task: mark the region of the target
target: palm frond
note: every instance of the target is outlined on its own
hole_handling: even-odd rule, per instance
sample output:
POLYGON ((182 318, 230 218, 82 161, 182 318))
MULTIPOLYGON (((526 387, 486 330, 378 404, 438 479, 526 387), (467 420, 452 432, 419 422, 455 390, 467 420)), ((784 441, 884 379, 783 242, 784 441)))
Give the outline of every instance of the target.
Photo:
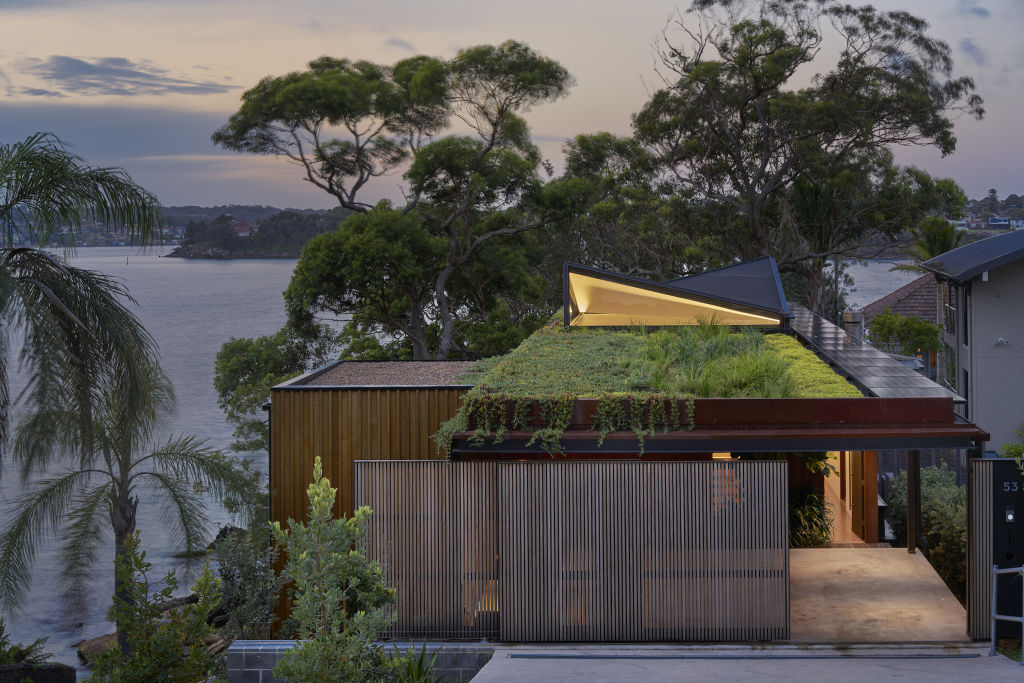
POLYGON ((0 602, 5 610, 11 610, 16 607, 24 596, 31 581, 31 566, 37 547, 44 537, 53 533, 60 525, 77 492, 90 479, 90 472, 70 472, 61 477, 41 481, 14 502, 13 509, 18 511, 0 537, 0 602))
POLYGON ((165 473, 150 471, 142 474, 153 487, 154 493, 162 499, 160 509, 162 521, 170 528, 172 540, 176 543, 181 544, 185 550, 191 552, 205 545, 208 521, 202 496, 189 482, 165 473))
POLYGON ((133 182, 123 169, 88 166, 84 160, 68 151, 60 139, 50 133, 38 133, 13 144, 0 145, 0 243, 13 244, 15 232, 22 230, 25 238, 42 245, 52 238, 66 239, 69 235, 58 232, 60 228, 76 229, 87 221, 99 221, 111 227, 123 227, 132 232, 143 244, 149 242, 159 229, 161 217, 159 204, 154 196, 133 182))
POLYGON ((240 503, 241 512, 246 522, 259 517, 262 499, 258 473, 249 471, 235 460, 205 446, 206 441, 189 436, 170 437, 165 444, 137 462, 136 466, 148 461, 154 469, 184 480, 190 481, 222 500, 229 495, 240 503))
POLYGON ((73 508, 67 516, 68 522, 61 533, 62 547, 60 556, 61 566, 61 588, 72 600, 71 609, 82 607, 83 589, 86 582, 90 579, 97 564, 97 555, 110 519, 105 519, 105 515, 109 516, 112 483, 108 481, 85 492, 74 501, 73 508))

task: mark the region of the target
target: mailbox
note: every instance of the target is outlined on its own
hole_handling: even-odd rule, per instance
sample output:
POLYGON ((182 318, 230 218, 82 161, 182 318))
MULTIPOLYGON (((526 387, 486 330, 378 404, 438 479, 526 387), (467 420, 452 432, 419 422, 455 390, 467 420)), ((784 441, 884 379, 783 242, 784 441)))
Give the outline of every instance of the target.
MULTIPOLYGON (((992 461, 993 505, 992 517, 993 527, 993 553, 992 564, 1005 568, 1024 566, 1024 519, 1017 515, 1024 515, 1024 478, 1016 461, 1008 459, 992 461)), ((1021 616, 1022 594, 1022 577, 1018 574, 999 575, 998 582, 997 609, 999 614, 1011 616, 1021 616)), ((997 636, 1001 638, 1020 638, 1020 624, 1001 620, 997 622, 997 636)))

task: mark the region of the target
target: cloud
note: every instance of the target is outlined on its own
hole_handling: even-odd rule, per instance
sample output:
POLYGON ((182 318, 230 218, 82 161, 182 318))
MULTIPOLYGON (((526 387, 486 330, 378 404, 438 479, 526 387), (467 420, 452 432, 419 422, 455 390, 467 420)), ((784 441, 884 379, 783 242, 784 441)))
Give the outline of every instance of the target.
POLYGON ((974 62, 977 66, 985 66, 988 62, 988 56, 984 49, 971 38, 966 37, 960 40, 959 46, 960 50, 969 60, 974 62))
POLYGON ((394 47, 413 53, 417 52, 416 48, 410 43, 398 37, 392 37, 383 42, 385 46, 394 47))
POLYGON ((52 55, 44 59, 30 58, 21 60, 15 64, 19 72, 34 76, 62 93, 73 93, 83 95, 117 95, 121 96, 187 94, 199 95, 223 93, 237 87, 220 82, 195 80, 170 76, 167 71, 147 61, 135 62, 119 57, 94 58, 90 60, 60 55, 52 55))
POLYGON ((975 0, 960 0, 956 7, 956 11, 961 14, 981 18, 987 18, 991 17, 991 12, 987 8, 977 5, 975 0))
POLYGON ((68 96, 60 92, 38 88, 21 87, 23 88, 9 89, 8 92, 12 94, 16 94, 39 97, 50 97, 65 98, 68 96))

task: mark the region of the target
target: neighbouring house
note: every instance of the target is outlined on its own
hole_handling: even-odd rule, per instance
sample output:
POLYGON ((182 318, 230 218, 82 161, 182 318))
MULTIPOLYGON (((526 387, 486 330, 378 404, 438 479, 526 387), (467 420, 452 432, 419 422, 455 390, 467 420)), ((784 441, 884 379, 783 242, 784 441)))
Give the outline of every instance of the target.
POLYGON ((923 263, 941 289, 940 301, 944 349, 939 369, 939 381, 966 400, 961 409, 962 415, 992 434, 991 446, 998 450, 1003 444, 1019 440, 1017 431, 1024 423, 1024 232, 1015 231, 962 246, 923 263))
MULTIPOLYGON (((844 328, 858 338, 870 338, 871 322, 875 317, 888 309, 892 313, 906 317, 915 317, 935 325, 939 324, 938 307, 939 287, 933 275, 927 274, 916 279, 885 296, 866 305, 859 312, 848 312, 844 314, 844 328)), ((912 363, 913 357, 901 361, 915 366, 928 377, 935 378, 938 356, 935 351, 915 354, 920 363, 912 363)))
MULTIPOLYGON (((938 447, 982 455, 989 435, 953 411, 958 396, 785 298, 774 260, 766 258, 659 284, 573 264, 564 267, 562 320, 542 328, 507 356, 478 363, 337 363, 273 388, 271 405, 271 517, 277 521, 302 517, 314 457, 339 491, 338 514, 368 504, 373 510, 365 542, 369 555, 380 561, 398 596, 390 637, 521 642, 600 641, 933 640, 985 637, 988 611, 982 592, 962 609, 919 553, 919 544, 919 450, 938 447), (904 451, 908 465, 908 549, 879 547, 877 455, 880 448, 904 451), (815 507, 815 499, 832 505, 831 546, 791 550, 792 518, 815 507), (904 601, 905 581, 913 581, 916 600, 904 601), (903 617, 894 617, 889 602, 898 599, 903 617), (844 612, 843 601, 868 605, 844 612), (855 568, 846 583, 835 578, 855 568)), ((991 539, 971 531, 976 568, 990 567, 991 539)), ((985 587, 985 569, 973 569, 971 586, 985 587)))

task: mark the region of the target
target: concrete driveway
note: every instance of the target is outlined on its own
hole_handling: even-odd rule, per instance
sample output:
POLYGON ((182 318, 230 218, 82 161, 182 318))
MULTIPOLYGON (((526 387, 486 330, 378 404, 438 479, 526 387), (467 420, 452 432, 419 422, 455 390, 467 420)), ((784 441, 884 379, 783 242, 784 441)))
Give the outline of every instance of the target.
POLYGON ((741 646, 580 646, 564 647, 510 646, 497 648, 493 657, 474 679, 473 683, 518 682, 567 682, 602 683, 638 681, 644 683, 669 682, 784 681, 788 683, 820 683, 824 681, 925 681, 929 683, 978 681, 1019 683, 1024 680, 1024 667, 1001 656, 989 657, 986 645, 923 644, 894 646, 864 645, 835 647, 823 645, 741 646))

